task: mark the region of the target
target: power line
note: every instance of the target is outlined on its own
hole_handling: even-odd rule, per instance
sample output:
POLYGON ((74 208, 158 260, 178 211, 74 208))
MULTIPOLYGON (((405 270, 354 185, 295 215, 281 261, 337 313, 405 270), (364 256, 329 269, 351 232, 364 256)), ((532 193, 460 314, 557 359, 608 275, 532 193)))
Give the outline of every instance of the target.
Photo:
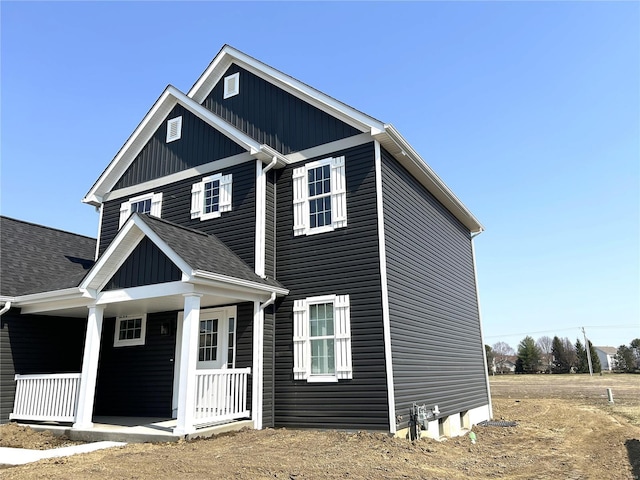
MULTIPOLYGON (((540 331, 531 332, 509 333, 505 333, 493 335, 485 335, 484 338, 491 338, 513 336, 526 335, 547 333, 554 332, 559 332, 573 330, 578 330, 580 331, 582 327, 578 326, 570 327, 558 329, 554 328, 540 331)), ((594 329, 603 328, 611 329, 622 328, 633 328, 638 326, 636 325, 614 325, 588 326, 588 325, 583 328, 596 328, 594 329)))

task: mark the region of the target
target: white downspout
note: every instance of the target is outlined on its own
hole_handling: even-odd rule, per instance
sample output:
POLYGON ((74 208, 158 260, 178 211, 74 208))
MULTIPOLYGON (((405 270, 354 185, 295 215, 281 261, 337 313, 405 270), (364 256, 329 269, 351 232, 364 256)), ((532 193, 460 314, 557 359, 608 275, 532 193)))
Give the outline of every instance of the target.
POLYGON ((259 162, 257 166, 256 193, 256 228, 255 255, 255 273, 264 278, 265 278, 266 229, 266 173, 276 165, 278 158, 274 155, 271 162, 263 168, 259 162))
MULTIPOLYGON (((0 316, 1 316, 8 311, 11 307, 12 302, 11 301, 7 301, 2 308, 1 310, 0 308, 0 316)), ((273 295, 275 295, 274 293, 273 295)))
POLYGON ((276 297, 276 293, 272 291, 271 298, 259 306, 258 302, 254 302, 254 322, 253 353, 254 357, 253 362, 252 401, 252 418, 254 422, 254 428, 258 430, 262 429, 263 390, 264 348, 264 311, 266 307, 274 303, 276 297))

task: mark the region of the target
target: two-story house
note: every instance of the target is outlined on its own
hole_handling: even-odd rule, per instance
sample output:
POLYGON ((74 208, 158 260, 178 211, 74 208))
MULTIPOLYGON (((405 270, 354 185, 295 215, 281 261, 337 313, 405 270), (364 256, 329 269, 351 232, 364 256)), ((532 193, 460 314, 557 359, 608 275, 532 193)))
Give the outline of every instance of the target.
MULTIPOLYGON (((229 46, 225 45, 187 94, 168 86, 82 200, 100 210, 100 226, 94 257, 80 279, 73 275, 24 291, 3 289, 2 336, 13 352, 3 362, 3 411, 14 419, 70 421, 77 430, 91 428, 94 415, 142 416, 175 419, 174 434, 183 435, 210 424, 250 417, 256 429, 266 426, 378 430, 403 435, 415 420, 416 406, 423 406, 429 435, 454 434, 492 416, 477 293, 472 236, 482 231, 482 225, 392 126, 381 122, 229 46), (62 367, 42 356, 27 366, 17 361, 48 340, 37 333, 41 325, 55 326, 57 353, 69 358, 62 367), (48 385, 55 385, 57 412, 45 412, 45 400, 25 401, 27 387, 48 398, 54 395, 48 385)), ((4 275, 48 276, 44 257, 41 271, 3 272, 4 275)), ((3 228, 3 239, 14 236, 12 228, 3 228)), ((5 220, 11 226, 42 228, 5 220)))

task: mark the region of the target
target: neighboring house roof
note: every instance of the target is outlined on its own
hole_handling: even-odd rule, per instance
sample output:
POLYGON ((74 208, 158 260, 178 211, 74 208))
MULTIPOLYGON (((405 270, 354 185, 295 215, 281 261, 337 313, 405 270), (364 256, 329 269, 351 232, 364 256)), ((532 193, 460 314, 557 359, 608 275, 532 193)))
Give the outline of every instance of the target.
POLYGON ((86 195, 82 202, 97 205, 103 202, 103 196, 110 191, 175 105, 179 103, 195 115, 243 147, 254 157, 268 163, 275 157, 277 161, 276 167, 282 167, 290 161, 286 156, 267 145, 261 144, 208 110, 201 104, 230 66, 234 63, 315 107, 368 134, 376 140, 461 222, 472 232, 482 232, 483 226, 391 124, 386 124, 347 105, 229 46, 225 45, 186 95, 170 84, 86 195))
POLYGON ((594 349, 599 350, 608 355, 613 355, 617 354, 617 348, 608 346, 595 346, 594 349))
POLYGON ((267 291, 276 291, 284 295, 289 292, 278 282, 258 275, 217 237, 178 225, 168 221, 144 214, 134 213, 123 226, 118 234, 85 278, 79 288, 85 290, 100 290, 117 270, 144 236, 149 238, 182 272, 187 279, 195 281, 199 279, 205 281, 209 280, 229 284, 242 285, 267 291))
POLYGON ((0 216, 0 296, 12 298, 17 296, 76 287, 94 263, 96 239, 44 226, 0 216))

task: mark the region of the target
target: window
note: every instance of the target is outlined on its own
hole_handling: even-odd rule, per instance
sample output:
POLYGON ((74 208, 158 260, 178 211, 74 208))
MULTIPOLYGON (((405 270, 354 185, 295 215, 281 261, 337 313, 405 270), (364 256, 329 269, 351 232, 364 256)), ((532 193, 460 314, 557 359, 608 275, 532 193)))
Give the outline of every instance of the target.
POLYGON ((131 214, 136 212, 139 213, 149 214, 159 218, 161 217, 162 193, 151 193, 132 198, 127 201, 122 203, 120 210, 119 229, 124 224, 131 214))
POLYGON ((225 99, 239 94, 239 72, 228 76, 224 78, 224 93, 223 98, 225 99))
POLYGON ((205 177, 199 182, 192 185, 192 193, 191 216, 192 219, 198 218, 202 220, 219 217, 222 212, 232 211, 232 175, 215 174, 211 176, 205 177))
MULTIPOLYGON (((199 325, 199 335, 197 369, 213 369, 234 368, 235 364, 236 330, 236 307, 227 307, 223 308, 218 308, 202 310, 199 325)), ((179 313, 179 322, 182 321, 183 313, 179 313)))
POLYGON ((136 316, 125 316, 117 317, 116 321, 114 339, 114 347, 145 345, 146 321, 146 315, 138 315, 136 316))
POLYGON ((345 157, 329 158, 313 162, 293 170, 294 235, 308 235, 330 231, 347 226, 346 195, 345 168, 345 157))
POLYGON ((294 379, 312 382, 332 382, 352 378, 349 295, 328 295, 297 300, 294 303, 294 379))
POLYGON ((167 128, 166 143, 169 143, 181 139, 182 116, 168 120, 167 124, 167 128))

